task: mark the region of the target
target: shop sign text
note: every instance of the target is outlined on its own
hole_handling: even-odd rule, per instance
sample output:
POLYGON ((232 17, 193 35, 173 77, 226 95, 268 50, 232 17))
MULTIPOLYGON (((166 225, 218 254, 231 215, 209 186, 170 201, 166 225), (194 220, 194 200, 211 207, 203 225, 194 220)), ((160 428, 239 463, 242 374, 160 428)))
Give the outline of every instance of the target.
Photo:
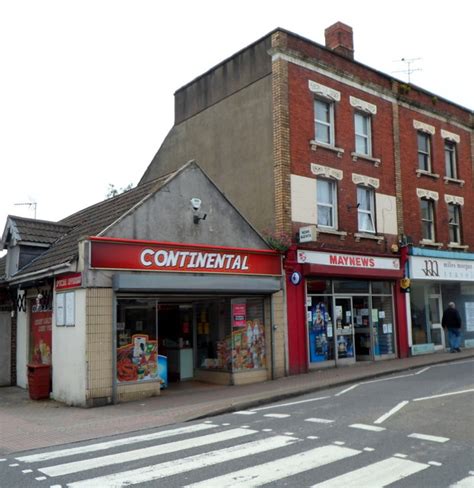
POLYGON ((280 255, 274 251, 232 248, 222 248, 189 244, 167 243, 101 238, 91 238, 90 261, 91 268, 178 272, 203 273, 218 273, 281 276, 281 262, 280 255))
POLYGON ((304 264, 305 263, 329 266, 348 267, 352 268, 369 269, 400 270, 400 264, 399 259, 357 255, 334 253, 328 253, 298 250, 297 255, 298 263, 304 264))
POLYGON ((474 281, 474 261, 436 258, 430 257, 414 256, 410 258, 410 270, 411 278, 418 279, 441 280, 470 281, 474 281))

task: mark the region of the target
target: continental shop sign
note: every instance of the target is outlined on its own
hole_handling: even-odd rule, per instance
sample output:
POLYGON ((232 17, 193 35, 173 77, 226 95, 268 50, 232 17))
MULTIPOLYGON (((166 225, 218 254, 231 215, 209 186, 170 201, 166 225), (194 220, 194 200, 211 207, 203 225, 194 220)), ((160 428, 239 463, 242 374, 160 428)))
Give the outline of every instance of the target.
POLYGON ((448 259, 432 257, 413 256, 409 258, 410 272, 410 278, 415 279, 453 281, 474 281, 474 261, 468 260, 464 260, 448 259))

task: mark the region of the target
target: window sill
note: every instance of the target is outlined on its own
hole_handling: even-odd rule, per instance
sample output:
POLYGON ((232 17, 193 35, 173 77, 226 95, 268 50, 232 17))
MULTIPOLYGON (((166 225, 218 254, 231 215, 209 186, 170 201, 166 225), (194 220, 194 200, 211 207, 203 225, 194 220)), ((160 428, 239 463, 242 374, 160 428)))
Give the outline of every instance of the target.
POLYGON ((457 250, 467 251, 469 249, 469 245, 462 245, 458 243, 456 243, 450 242, 447 247, 450 249, 457 250))
POLYGON ((418 243, 423 247, 435 247, 439 249, 442 248, 443 244, 444 243, 440 243, 429 240, 423 239, 418 243))
POLYGON ((315 151, 319 148, 321 148, 336 152, 338 157, 341 158, 344 153, 344 149, 331 145, 329 145, 313 140, 310 141, 310 146, 313 151, 315 151))
POLYGON ((353 152, 352 151, 351 156, 353 161, 355 162, 359 159, 369 162, 373 163, 375 167, 379 167, 381 163, 381 160, 377 158, 374 158, 370 156, 353 152))
POLYGON ((376 240, 378 245, 379 244, 381 243, 385 240, 384 236, 378 235, 361 232, 359 233, 354 233, 354 237, 356 241, 356 242, 360 242, 361 238, 362 239, 376 240))
POLYGON ((420 169, 417 169, 416 172, 418 178, 422 176, 425 176, 430 177, 435 179, 439 179, 440 177, 440 175, 438 174, 432 173, 428 171, 420 169))
POLYGON ((348 232, 340 231, 333 229, 321 227, 318 226, 317 229, 319 234, 326 234, 339 236, 341 240, 344 240, 347 235, 347 233, 348 232))
POLYGON ((461 185, 459 186, 463 187, 465 183, 465 180, 462 180, 445 176, 443 179, 445 183, 446 184, 451 183, 461 185))

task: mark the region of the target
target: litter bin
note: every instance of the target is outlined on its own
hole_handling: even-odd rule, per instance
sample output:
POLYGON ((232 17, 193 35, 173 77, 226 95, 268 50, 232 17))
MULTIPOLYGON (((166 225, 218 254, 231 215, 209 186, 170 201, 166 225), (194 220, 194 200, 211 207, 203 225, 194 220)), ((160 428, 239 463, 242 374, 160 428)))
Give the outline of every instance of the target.
POLYGON ((28 364, 28 376, 29 394, 31 399, 36 400, 45 399, 49 398, 50 391, 50 387, 51 367, 49 364, 28 364))

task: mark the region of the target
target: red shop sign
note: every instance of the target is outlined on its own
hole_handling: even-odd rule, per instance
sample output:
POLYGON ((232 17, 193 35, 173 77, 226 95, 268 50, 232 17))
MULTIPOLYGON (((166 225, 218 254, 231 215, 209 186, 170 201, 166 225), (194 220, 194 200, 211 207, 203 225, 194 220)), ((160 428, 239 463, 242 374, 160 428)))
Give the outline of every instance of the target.
POLYGON ((91 268, 138 270, 175 272, 210 273, 243 274, 252 275, 270 275, 277 276, 281 275, 281 266, 280 255, 274 251, 232 248, 163 242, 126 240, 109 238, 96 238, 91 238, 90 264, 91 268))
POLYGON ((56 278, 56 290, 62 290, 80 287, 82 283, 82 273, 70 273, 72 274, 67 274, 56 278))

